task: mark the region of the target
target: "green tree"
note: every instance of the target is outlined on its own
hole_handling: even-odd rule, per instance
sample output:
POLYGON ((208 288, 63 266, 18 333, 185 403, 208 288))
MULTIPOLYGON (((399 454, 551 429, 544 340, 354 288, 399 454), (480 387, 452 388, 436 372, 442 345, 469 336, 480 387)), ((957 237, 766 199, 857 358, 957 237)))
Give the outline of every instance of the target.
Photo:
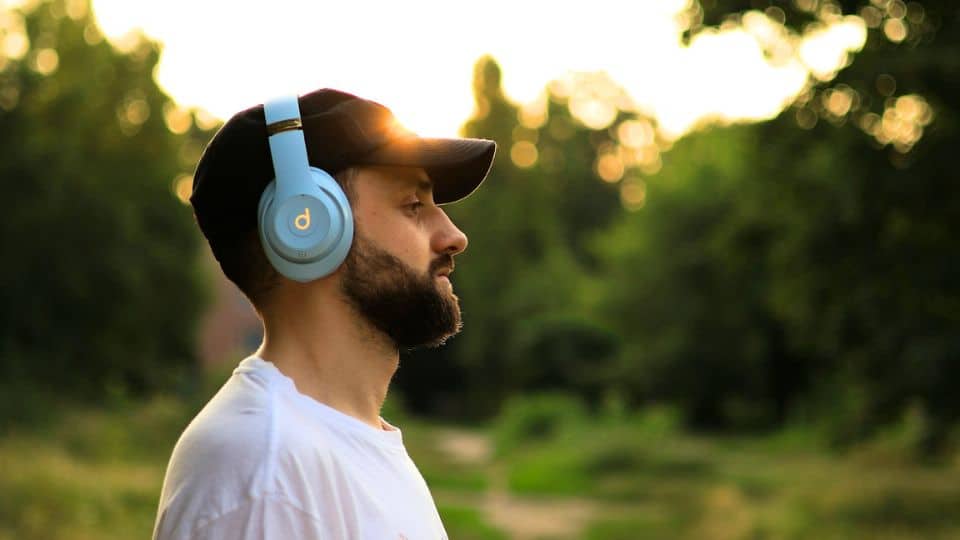
POLYGON ((867 45, 835 79, 814 80, 791 107, 770 123, 703 130, 670 145, 649 132, 655 120, 621 112, 609 124, 591 128, 573 114, 573 95, 604 82, 586 77, 579 88, 548 86, 542 122, 526 122, 527 111, 504 98, 496 65, 490 58, 478 62, 475 92, 478 113, 465 127, 466 135, 496 138, 501 152, 484 189, 451 211, 471 237, 472 248, 462 256, 456 282, 465 310, 466 331, 428 363, 409 363, 401 372, 401 384, 426 403, 437 396, 436 387, 451 390, 442 404, 490 411, 510 392, 560 386, 592 398, 612 388, 636 403, 662 400, 679 405, 693 425, 714 428, 778 426, 797 417, 827 423, 839 441, 865 436, 917 404, 927 417, 926 447, 935 448, 956 421, 960 407, 949 385, 957 377, 958 325, 957 259, 949 237, 959 218, 950 149, 956 147, 956 107, 951 99, 957 72, 957 11, 945 2, 810 2, 705 2, 691 5, 691 35, 758 8, 794 33, 850 13, 861 14, 869 26, 867 45), (639 131, 643 144, 629 141, 639 131))
POLYGON ((605 386, 604 367, 617 349, 617 337, 582 310, 588 292, 589 268, 595 264, 587 244, 593 233, 605 227, 621 208, 617 189, 598 181, 594 170, 597 148, 612 140, 605 130, 588 130, 575 121, 562 98, 550 93, 541 124, 521 123, 519 107, 504 97, 499 67, 492 58, 482 58, 475 67, 474 94, 477 103, 475 116, 463 127, 465 136, 492 138, 498 142, 498 156, 483 187, 467 200, 449 208, 450 214, 470 238, 470 248, 459 258, 454 282, 463 307, 465 331, 441 350, 417 352, 418 361, 405 363, 396 381, 416 409, 472 417, 495 412, 505 397, 519 390, 566 388, 596 401, 605 386), (537 157, 530 161, 516 154, 518 145, 532 148, 535 142, 537 157))
POLYGON ((192 126, 189 113, 178 110, 152 79, 160 48, 141 38, 129 52, 118 51, 102 38, 85 3, 49 0, 32 7, 0 11, 5 39, 7 55, 0 57, 0 172, 8 205, 0 222, 0 367, 7 402, 4 414, 19 414, 14 396, 29 392, 100 399, 109 391, 137 393, 163 386, 194 364, 194 331, 205 294, 197 263, 198 242, 189 208, 174 197, 174 179, 193 166, 199 141, 209 135, 192 126), (168 122, 181 134, 171 133, 168 122))
MULTIPOLYGON (((666 155, 663 172, 650 180, 650 202, 642 212, 627 217, 598 243, 612 282, 627 282, 627 267, 636 270, 630 291, 608 291, 607 314, 634 337, 624 353, 622 369, 640 396, 680 402, 694 422, 703 425, 780 424, 792 415, 812 415, 831 426, 838 440, 857 438, 898 419, 909 406, 919 404, 929 420, 923 444, 928 450, 939 446, 960 414, 960 404, 950 386, 958 375, 960 294, 955 282, 959 262, 951 233, 960 225, 960 201, 952 184, 952 148, 957 148, 955 85, 958 50, 956 9, 946 3, 902 4, 894 3, 762 2, 760 7, 777 8, 795 28, 841 10, 863 14, 872 26, 866 47, 833 82, 815 82, 797 103, 774 121, 754 126, 715 130, 687 138, 666 155), (834 108, 830 98, 837 92, 851 99, 848 107, 834 108)), ((759 3, 711 2, 705 11, 707 25, 715 22, 759 3)))

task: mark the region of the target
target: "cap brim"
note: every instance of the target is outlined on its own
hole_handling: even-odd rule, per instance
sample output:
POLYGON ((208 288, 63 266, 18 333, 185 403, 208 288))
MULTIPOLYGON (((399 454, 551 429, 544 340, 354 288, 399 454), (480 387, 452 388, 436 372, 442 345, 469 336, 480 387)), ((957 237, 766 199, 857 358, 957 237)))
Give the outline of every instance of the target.
POLYGON ((433 196, 436 204, 445 204, 455 202, 464 198, 473 192, 483 182, 491 167, 496 149, 496 142, 489 140, 465 138, 452 139, 436 138, 405 137, 391 141, 361 158, 362 164, 407 166, 420 167, 426 171, 434 185, 433 196))

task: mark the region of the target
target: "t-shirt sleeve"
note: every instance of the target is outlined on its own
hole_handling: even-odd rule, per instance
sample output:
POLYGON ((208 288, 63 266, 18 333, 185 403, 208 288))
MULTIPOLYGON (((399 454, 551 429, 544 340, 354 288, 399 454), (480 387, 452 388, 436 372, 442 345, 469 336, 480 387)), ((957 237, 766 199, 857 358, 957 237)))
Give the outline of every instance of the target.
POLYGON ((290 540, 298 539, 311 540, 323 540, 336 538, 333 532, 327 529, 319 518, 307 513, 283 498, 271 497, 262 497, 249 500, 240 506, 215 518, 199 524, 182 540, 290 540))

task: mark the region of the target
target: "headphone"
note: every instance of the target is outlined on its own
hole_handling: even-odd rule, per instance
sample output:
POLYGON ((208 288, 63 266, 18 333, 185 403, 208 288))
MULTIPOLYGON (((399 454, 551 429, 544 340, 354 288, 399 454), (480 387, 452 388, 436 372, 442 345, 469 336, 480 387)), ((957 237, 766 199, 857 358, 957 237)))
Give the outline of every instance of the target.
POLYGON ((353 239, 354 226, 351 208, 345 193, 333 177, 325 171, 309 165, 297 95, 278 98, 264 103, 264 109, 269 145, 275 176, 261 195, 258 210, 258 226, 261 242, 270 263, 282 276, 301 282, 307 282, 327 276, 337 269, 347 256, 353 239))

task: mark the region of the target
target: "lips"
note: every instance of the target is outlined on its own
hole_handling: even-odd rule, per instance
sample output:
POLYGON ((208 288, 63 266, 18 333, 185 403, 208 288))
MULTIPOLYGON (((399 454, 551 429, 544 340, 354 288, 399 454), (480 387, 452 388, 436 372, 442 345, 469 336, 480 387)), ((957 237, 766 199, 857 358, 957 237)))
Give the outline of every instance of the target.
POLYGON ((445 277, 449 279, 449 275, 454 271, 454 265, 453 258, 448 254, 440 256, 431 263, 430 270, 433 275, 437 277, 445 277))

